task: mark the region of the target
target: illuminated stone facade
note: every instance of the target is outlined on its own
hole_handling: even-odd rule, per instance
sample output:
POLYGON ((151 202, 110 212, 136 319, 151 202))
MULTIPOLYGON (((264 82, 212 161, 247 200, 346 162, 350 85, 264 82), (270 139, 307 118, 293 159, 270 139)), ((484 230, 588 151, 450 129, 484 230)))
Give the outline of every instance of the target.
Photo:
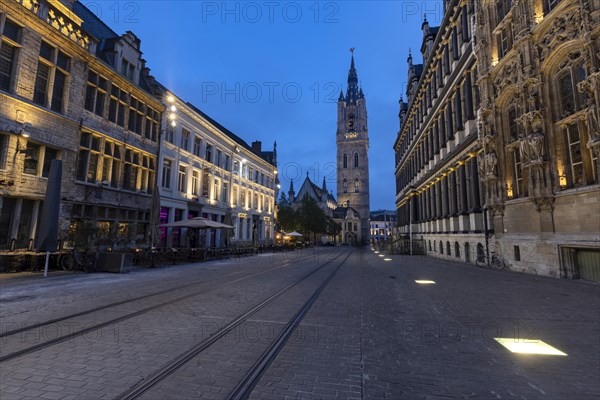
POLYGON ((424 22, 424 66, 411 67, 407 104, 401 103, 401 130, 396 141, 399 232, 425 238, 428 255, 472 261, 479 254, 494 251, 514 270, 559 277, 597 279, 600 262, 600 188, 599 184, 600 118, 600 0, 518 0, 454 1, 445 1, 445 15, 440 28, 431 28, 424 22), (432 119, 436 119, 436 97, 447 110, 445 121, 452 120, 456 129, 446 129, 446 150, 437 151, 437 124, 433 124, 433 138, 427 141, 432 119), (439 65, 443 72, 436 78, 430 71, 439 65), (463 91, 466 86, 472 86, 474 91, 463 91), (484 231, 490 235, 487 246, 484 231), (455 56, 448 62, 448 52, 455 56))
POLYGON ((600 265, 600 188, 599 184, 600 118, 600 0, 505 0, 477 2, 477 35, 480 39, 475 49, 481 74, 480 85, 482 103, 479 111, 480 143, 479 164, 486 190, 486 202, 493 220, 495 249, 510 263, 512 269, 553 276, 592 278, 591 264, 600 265))
POLYGON ((119 36, 98 21, 95 16, 78 2, 49 0, 35 1, 2 1, 0 19, 1 44, 0 103, 0 248, 31 248, 35 237, 51 159, 63 160, 63 175, 59 232, 62 240, 88 239, 92 233, 107 245, 143 240, 148 224, 148 211, 154 179, 162 106, 150 93, 145 83, 148 72, 141 57, 140 42, 131 32, 119 36), (93 222, 99 229, 83 230, 85 220, 93 222))
POLYGON ((0 15, 0 249, 32 249, 45 192, 50 162, 54 159, 63 160, 63 172, 59 230, 61 240, 85 245, 96 242, 102 247, 122 247, 149 244, 151 199, 155 190, 160 190, 162 223, 200 216, 234 225, 233 235, 212 231, 190 242, 182 229, 163 231, 163 245, 221 246, 233 242, 247 244, 267 244, 272 242, 275 217, 275 201, 278 189, 276 150, 262 151, 260 142, 248 144, 193 106, 174 96, 151 76, 142 57, 141 42, 131 31, 119 36, 80 2, 68 0, 16 0, 2 2, 0 15), (175 121, 169 118, 172 106, 177 108, 175 121))
POLYGON ((269 245, 274 243, 275 204, 279 189, 277 173, 277 156, 276 143, 272 151, 263 151, 261 142, 253 142, 251 146, 197 108, 173 95, 163 88, 159 95, 164 99, 168 116, 164 122, 164 134, 161 142, 159 178, 159 188, 161 196, 161 222, 166 223, 197 217, 201 217, 235 226, 234 232, 221 230, 208 230, 199 232, 198 238, 195 232, 179 228, 172 229, 162 228, 161 246, 221 247, 227 245, 269 245))

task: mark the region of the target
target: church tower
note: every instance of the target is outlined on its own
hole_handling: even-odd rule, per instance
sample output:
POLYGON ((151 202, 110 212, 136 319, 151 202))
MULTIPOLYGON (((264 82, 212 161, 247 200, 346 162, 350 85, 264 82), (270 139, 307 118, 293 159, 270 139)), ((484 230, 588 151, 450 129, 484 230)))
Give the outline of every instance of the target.
POLYGON ((350 69, 348 75, 348 83, 346 95, 341 92, 338 102, 338 116, 336 140, 337 148, 337 187, 338 205, 343 206, 349 206, 353 208, 360 214, 361 222, 361 236, 363 245, 369 242, 369 229, 370 207, 368 153, 369 144, 367 118, 366 101, 362 89, 358 83, 358 78, 353 55, 355 49, 351 49, 352 55, 350 69))

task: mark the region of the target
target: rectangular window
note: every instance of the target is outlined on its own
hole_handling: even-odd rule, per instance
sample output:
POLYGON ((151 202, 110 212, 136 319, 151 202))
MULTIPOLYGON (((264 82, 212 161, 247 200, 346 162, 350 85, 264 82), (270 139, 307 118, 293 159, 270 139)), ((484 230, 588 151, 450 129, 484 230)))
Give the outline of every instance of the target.
POLYGON ((54 111, 59 113, 63 111, 64 93, 66 86, 67 75, 61 70, 57 69, 55 72, 53 89, 52 96, 51 104, 50 108, 54 111))
POLYGON ((149 106, 146 106, 146 126, 144 132, 144 136, 154 142, 158 140, 159 125, 160 117, 160 113, 149 106))
POLYGON ((498 48, 499 58, 504 57, 511 49, 513 44, 510 29, 510 27, 504 27, 498 34, 498 48))
POLYGON ((514 246, 514 260, 517 261, 521 261, 520 248, 519 246, 514 246))
POLYGON ((40 150, 41 146, 31 142, 28 142, 25 152, 25 158, 24 162, 23 173, 33 175, 38 175, 38 171, 40 160, 40 150))
POLYGON ((15 63, 17 56, 18 43, 20 42, 20 34, 21 28, 10 20, 6 19, 2 33, 2 37, 0 41, 0 90, 10 91, 13 83, 15 70, 15 63))
POLYGON ((241 191, 241 205, 242 207, 246 207, 246 189, 242 188, 241 191))
POLYGON ((220 167, 221 166, 221 162, 222 152, 221 150, 217 150, 215 163, 214 164, 220 167))
POLYGON ((215 179, 214 180, 213 185, 213 189, 212 196, 213 200, 218 201, 219 199, 219 180, 215 179))
POLYGON ((178 190, 181 192, 185 193, 186 191, 186 173, 187 171, 185 166, 179 166, 178 179, 178 190))
POLYGON ((223 168, 227 170, 229 170, 230 166, 230 157, 229 155, 225 155, 225 160, 223 168))
POLYGON ((182 128, 181 137, 181 148, 184 150, 189 151, 189 144, 190 132, 184 128, 182 128))
POLYGON ((223 182, 222 185, 222 195, 221 199, 224 203, 228 203, 229 202, 228 195, 228 184, 227 182, 223 182))
POLYGON ((163 163, 162 178, 162 187, 169 189, 170 189, 171 185, 171 171, 172 161, 167 159, 165 159, 163 163))
POLYGON ((65 94, 67 90, 67 86, 68 76, 70 69, 71 58, 61 51, 58 51, 53 47, 47 43, 42 41, 41 45, 34 89, 33 103, 43 106, 50 106, 50 109, 59 113, 64 112, 65 102, 65 94), (50 94, 50 82, 52 82, 52 89, 50 94))
POLYGON ((8 152, 8 136, 0 134, 0 169, 2 169, 6 168, 6 160, 8 152))
POLYGON ((109 103, 109 111, 108 118, 111 122, 116 123, 121 126, 125 128, 125 113, 128 106, 128 93, 122 90, 117 86, 113 84, 111 88, 111 91, 109 103))
POLYGON ((202 196, 206 198, 210 197, 209 196, 209 191, 210 185, 209 187, 210 181, 210 177, 208 168, 203 169, 202 184, 202 196))
POLYGON ((199 171, 195 170, 194 170, 192 174, 192 194, 195 195, 199 195, 200 176, 199 171))
POLYGON ((580 186, 585 184, 584 170, 581 141, 577 123, 568 125, 566 130, 568 150, 571 171, 571 182, 573 186, 580 186))
POLYGON ((202 141, 200 137, 196 136, 194 138, 194 143, 193 154, 199 157, 201 156, 201 149, 202 141))
POLYGON ((207 144, 206 147, 205 160, 209 162, 212 162, 212 152, 213 146, 209 144, 207 144))
POLYGON ((34 87, 34 91, 33 102, 37 104, 42 106, 46 106, 48 97, 48 84, 50 72, 50 66, 39 60, 34 87))

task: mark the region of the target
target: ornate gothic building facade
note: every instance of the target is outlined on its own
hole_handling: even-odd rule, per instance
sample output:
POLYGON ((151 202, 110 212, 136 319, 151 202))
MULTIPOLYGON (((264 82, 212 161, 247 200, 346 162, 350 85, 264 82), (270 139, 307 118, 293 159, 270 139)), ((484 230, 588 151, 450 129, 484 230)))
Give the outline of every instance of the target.
POLYGON ((424 22, 423 67, 413 66, 409 75, 409 102, 401 104, 401 128, 396 144, 397 205, 402 233, 412 232, 425 238, 428 254, 471 261, 481 252, 496 251, 513 270, 553 276, 600 279, 600 187, 599 183, 600 119, 600 0, 447 0, 445 4, 445 16, 439 28, 431 28, 424 22), (444 98, 441 107, 446 107, 445 132, 434 123, 436 98, 444 98), (437 152, 438 143, 446 142, 446 151, 437 152), (442 246, 428 245, 440 236, 442 246))

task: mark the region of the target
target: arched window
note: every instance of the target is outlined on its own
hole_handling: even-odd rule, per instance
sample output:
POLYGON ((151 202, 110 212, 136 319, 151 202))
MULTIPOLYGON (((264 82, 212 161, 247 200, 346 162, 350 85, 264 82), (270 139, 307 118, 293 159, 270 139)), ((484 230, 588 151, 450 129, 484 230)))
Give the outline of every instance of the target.
POLYGON ((451 255, 451 248, 450 243, 451 242, 447 241, 446 246, 446 253, 447 255, 451 255))
POLYGON ((468 242, 464 244, 465 260, 465 261, 470 262, 470 246, 468 242))
POLYGON ((359 165, 359 158, 358 153, 355 153, 354 156, 354 166, 356 169, 359 165))
POLYGON ((444 249, 442 241, 440 241, 439 244, 440 250, 440 254, 444 254, 444 249))
POLYGON ((347 158, 347 154, 344 154, 343 157, 343 168, 347 168, 347 164, 348 160, 347 158))
POLYGON ((587 146, 585 137, 586 123, 572 116, 587 106, 587 94, 578 91, 577 85, 586 79, 586 72, 580 52, 572 52, 559 67, 555 75, 554 93, 556 113, 555 122, 565 121, 558 124, 562 132, 557 137, 557 145, 556 154, 560 189, 594 184, 598 179, 596 172, 598 160, 587 146))
POLYGON ((460 246, 458 242, 455 242, 455 257, 460 258, 460 246))
POLYGON ((348 183, 346 179, 343 179, 342 185, 343 191, 343 193, 347 193, 348 185, 348 183))
POLYGON ((429 239, 428 243, 428 247, 429 251, 432 251, 431 241, 429 239))
POLYGON ((482 244, 480 243, 478 243, 477 246, 477 257, 484 256, 484 248, 482 244))
POLYGON ((360 188, 359 187, 360 183, 359 185, 359 179, 357 178, 355 178, 354 183, 354 190, 357 194, 358 193, 360 188))

